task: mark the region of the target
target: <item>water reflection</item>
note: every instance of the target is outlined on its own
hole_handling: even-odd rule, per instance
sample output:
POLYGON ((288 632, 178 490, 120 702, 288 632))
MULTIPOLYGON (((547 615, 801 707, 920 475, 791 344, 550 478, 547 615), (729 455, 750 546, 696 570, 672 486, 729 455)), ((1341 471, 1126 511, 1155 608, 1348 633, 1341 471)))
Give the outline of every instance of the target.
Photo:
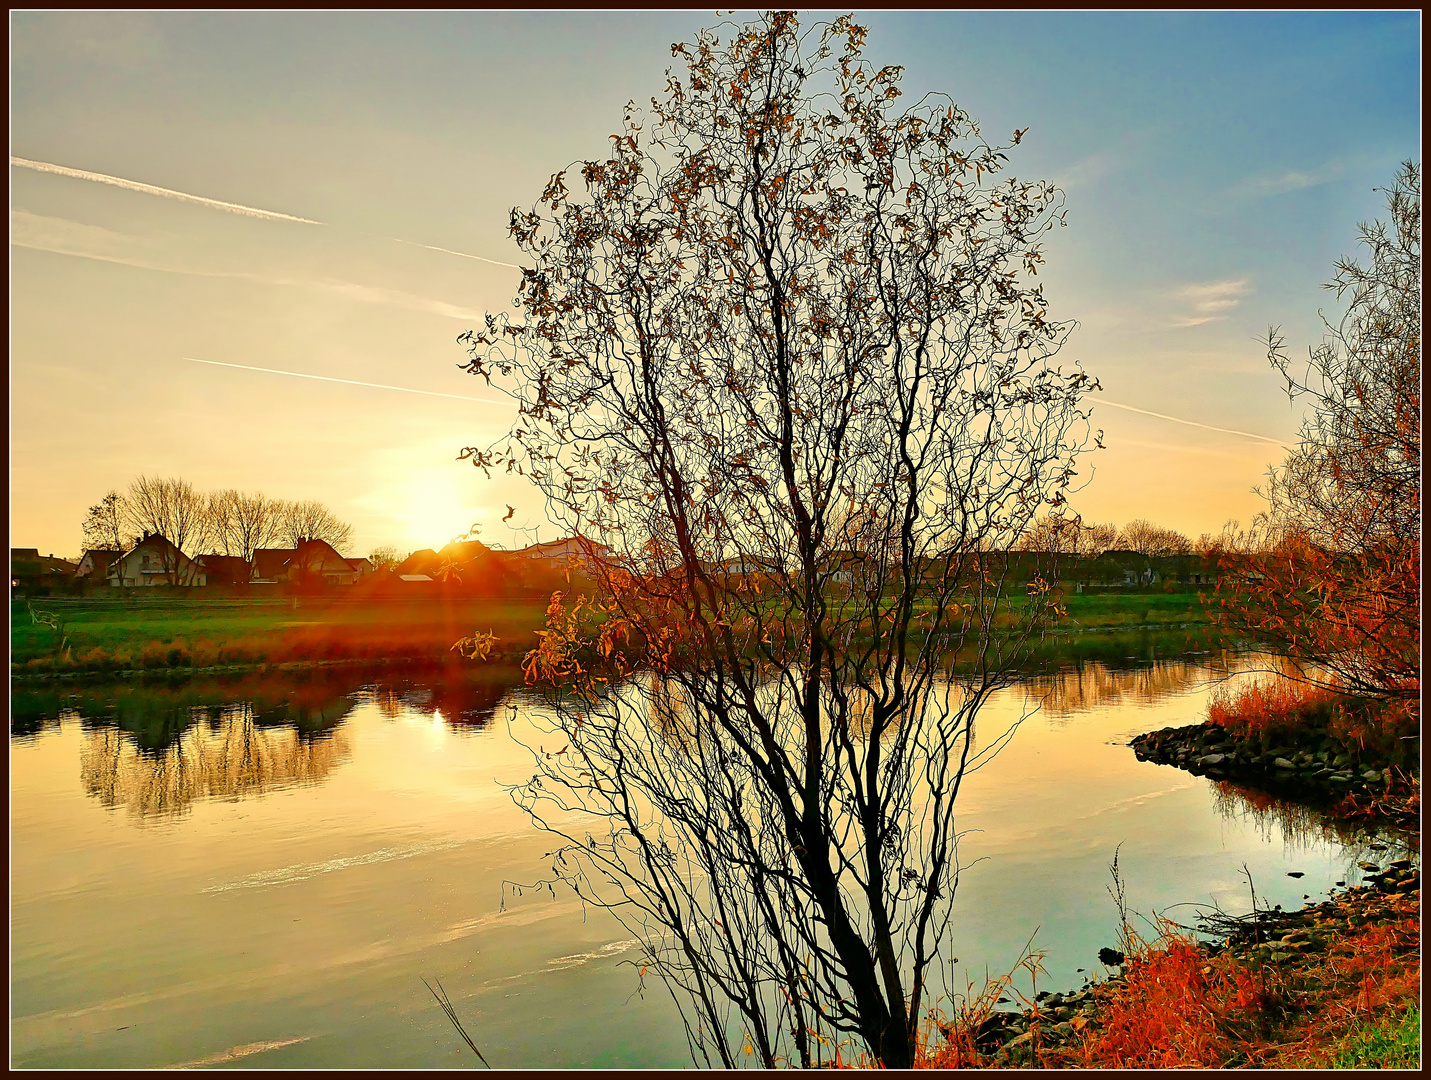
POLYGON ((198 799, 238 800, 296 785, 319 784, 352 753, 343 725, 359 704, 372 703, 388 719, 414 714, 438 717, 454 731, 474 733, 488 729, 499 706, 523 680, 520 668, 493 667, 424 669, 394 676, 390 668, 339 667, 200 678, 160 677, 123 684, 25 686, 11 693, 11 738, 23 743, 74 721, 85 730, 79 761, 83 790, 107 808, 125 807, 137 820, 165 819, 186 813, 198 799))
POLYGON ((1210 656, 1196 660, 1182 659, 1156 660, 1147 665, 1118 669, 1099 661, 1085 661, 1070 669, 1031 677, 1024 681, 1025 693, 1040 704, 1044 714, 1062 718, 1100 706, 1124 703, 1149 704, 1175 696, 1222 678, 1244 665, 1238 657, 1229 654, 1210 656))
POLYGON ((441 678, 424 677, 389 679, 369 687, 366 692, 385 718, 396 719, 408 711, 425 716, 438 716, 456 731, 474 733, 488 728, 501 704, 515 690, 525 684, 520 668, 494 666, 474 672, 469 670, 447 673, 441 678))
POLYGON ((352 753, 345 733, 338 729, 315 737, 296 726, 275 727, 265 723, 250 703, 233 705, 182 732, 179 737, 156 751, 145 747, 132 734, 112 725, 87 729, 80 756, 80 775, 85 791, 108 809, 123 807, 138 819, 163 819, 185 814, 197 799, 216 798, 234 801, 297 785, 319 783, 352 753))
POLYGON ((1390 827, 1384 822, 1352 819, 1330 812, 1332 797, 1317 801, 1293 800, 1252 787, 1218 780, 1213 787, 1215 809, 1223 818, 1249 820, 1266 840, 1280 839, 1290 847, 1307 851, 1326 843, 1340 844, 1357 861, 1409 857, 1419 852, 1419 839, 1415 831, 1390 827))

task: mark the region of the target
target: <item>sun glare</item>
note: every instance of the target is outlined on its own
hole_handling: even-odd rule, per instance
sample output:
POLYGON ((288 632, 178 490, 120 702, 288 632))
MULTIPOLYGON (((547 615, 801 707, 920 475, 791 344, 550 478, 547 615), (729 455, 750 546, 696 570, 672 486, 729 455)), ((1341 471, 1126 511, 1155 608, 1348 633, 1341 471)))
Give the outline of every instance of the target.
POLYGON ((466 535, 483 514, 462 484, 463 477, 439 472, 412 479, 407 486, 406 511, 401 517, 406 545, 413 550, 425 548, 439 549, 449 541, 466 535))

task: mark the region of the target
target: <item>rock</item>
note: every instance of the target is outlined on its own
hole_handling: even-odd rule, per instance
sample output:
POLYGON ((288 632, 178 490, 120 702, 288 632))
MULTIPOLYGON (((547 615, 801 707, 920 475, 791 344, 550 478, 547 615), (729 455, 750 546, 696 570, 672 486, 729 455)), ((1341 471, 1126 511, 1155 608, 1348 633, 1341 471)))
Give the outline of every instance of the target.
POLYGON ((1284 757, 1279 756, 1273 760, 1273 764, 1278 768, 1290 770, 1295 768, 1294 763, 1284 757))
POLYGON ((1198 764, 1205 766, 1212 766, 1221 764, 1225 760, 1225 755, 1220 753, 1210 753, 1198 759, 1198 764))
POLYGON ((1011 1050, 1031 1042, 1033 1035, 1032 1031, 1026 1031, 1003 1044, 1003 1049, 1007 1050, 1011 1050))
POLYGON ((1373 769, 1369 769, 1362 773, 1362 778, 1368 781, 1376 781, 1382 779, 1383 773, 1373 769))

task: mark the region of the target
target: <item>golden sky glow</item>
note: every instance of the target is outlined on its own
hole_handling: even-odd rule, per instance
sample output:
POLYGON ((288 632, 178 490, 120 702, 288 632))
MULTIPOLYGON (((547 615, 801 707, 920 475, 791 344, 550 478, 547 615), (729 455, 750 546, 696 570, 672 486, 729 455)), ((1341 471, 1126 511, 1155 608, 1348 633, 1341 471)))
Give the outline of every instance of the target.
MULTIPOLYGON (((437 547, 477 523, 486 542, 512 546, 556 536, 534 491, 516 476, 487 477, 456 459, 463 445, 487 445, 507 429, 512 407, 460 369, 458 334, 512 303, 521 256, 506 235, 509 208, 530 205, 554 170, 603 152, 626 103, 661 91, 670 45, 709 19, 696 13, 48 13, 12 15, 11 308, 11 544, 76 556, 85 508, 139 474, 181 476, 203 489, 230 487, 322 501, 355 526, 353 549, 437 547)), ((1298 423, 1256 338, 1279 323, 1295 350, 1315 342, 1333 259, 1351 251, 1357 221, 1375 216, 1397 161, 1419 152, 1418 23, 1403 14, 1049 15, 871 14, 870 59, 907 65, 905 91, 946 90, 997 139, 1019 126, 1032 129, 1009 166, 1018 176, 1047 176, 1067 191, 1068 227, 1051 238, 1045 279, 1051 314, 1080 323, 1061 356, 1080 359, 1112 405, 1095 410, 1108 449, 1085 458, 1073 506, 1095 522, 1145 517, 1194 535, 1257 513, 1256 485, 1298 423)))

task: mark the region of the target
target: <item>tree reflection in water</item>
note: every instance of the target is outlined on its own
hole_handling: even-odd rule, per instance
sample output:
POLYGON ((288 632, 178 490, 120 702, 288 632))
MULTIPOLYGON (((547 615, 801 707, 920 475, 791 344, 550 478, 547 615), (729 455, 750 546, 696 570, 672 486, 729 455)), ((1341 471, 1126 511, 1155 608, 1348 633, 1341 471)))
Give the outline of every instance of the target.
POLYGON ((1291 849, 1311 850, 1323 843, 1335 843, 1344 847, 1352 861, 1383 862, 1394 858, 1411 857, 1419 853, 1419 838, 1415 830, 1388 827, 1384 824, 1348 818, 1332 812, 1330 798, 1318 803, 1290 799, 1255 788, 1226 781, 1217 781, 1213 786, 1215 808, 1225 818, 1250 820, 1263 838, 1269 841, 1280 839, 1291 849))
POLYGON ((11 693, 11 739, 29 740, 77 722, 84 728, 80 773, 85 791, 109 808, 125 807, 141 821, 182 814, 199 798, 239 799, 294 785, 318 783, 350 755, 350 743, 341 726, 358 705, 372 703, 389 719, 412 713, 438 717, 454 731, 476 733, 489 728, 498 707, 522 684, 521 668, 497 664, 480 671, 427 668, 396 674, 389 668, 344 667, 258 672, 213 678, 161 678, 118 684, 25 686, 11 693))
POLYGON ((494 665, 475 678, 470 670, 417 679, 390 678, 369 688, 371 698, 385 718, 393 720, 407 713, 441 717, 454 731, 470 733, 479 732, 489 727, 499 706, 524 683, 521 668, 494 665))
POLYGON ((251 702, 227 706, 201 723, 191 724, 172 743, 157 750, 145 749, 133 735, 115 726, 91 727, 86 733, 80 761, 81 779, 86 792, 111 809, 122 806, 139 819, 165 819, 185 813, 197 799, 216 798, 234 801, 297 785, 319 783, 352 752, 346 734, 338 729, 317 735, 306 734, 294 726, 265 726, 251 702))
POLYGON ((1073 669, 1028 678, 1022 685, 1029 698, 1040 703, 1042 714, 1063 719, 1081 711, 1127 702, 1145 704, 1160 701, 1203 685, 1209 685, 1247 667, 1251 660, 1231 653, 1198 661, 1180 659, 1156 660, 1146 665, 1120 670, 1098 661, 1085 661, 1073 669))

